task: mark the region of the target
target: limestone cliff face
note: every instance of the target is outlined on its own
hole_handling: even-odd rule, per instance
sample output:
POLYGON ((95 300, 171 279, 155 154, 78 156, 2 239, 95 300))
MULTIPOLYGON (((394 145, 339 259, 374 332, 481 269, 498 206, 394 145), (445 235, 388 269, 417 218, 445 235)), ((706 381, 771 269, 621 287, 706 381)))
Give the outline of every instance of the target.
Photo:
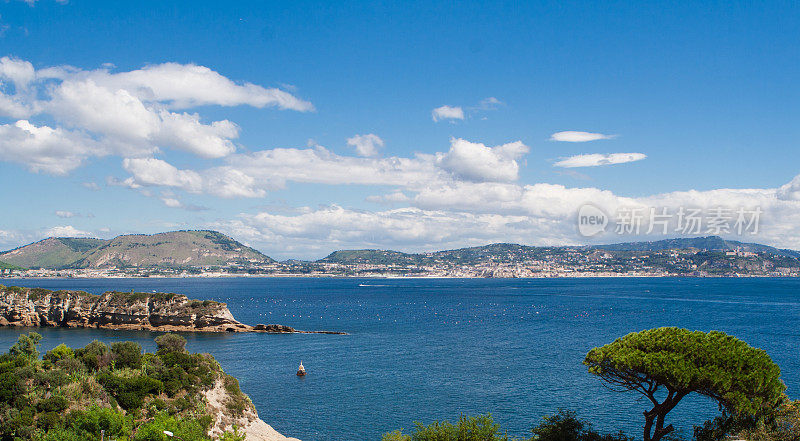
POLYGON ((253 327, 237 322, 223 302, 191 300, 181 294, 107 292, 99 296, 80 291, 52 291, 43 289, 0 286, 0 326, 39 326, 172 331, 238 332, 253 331, 253 327))

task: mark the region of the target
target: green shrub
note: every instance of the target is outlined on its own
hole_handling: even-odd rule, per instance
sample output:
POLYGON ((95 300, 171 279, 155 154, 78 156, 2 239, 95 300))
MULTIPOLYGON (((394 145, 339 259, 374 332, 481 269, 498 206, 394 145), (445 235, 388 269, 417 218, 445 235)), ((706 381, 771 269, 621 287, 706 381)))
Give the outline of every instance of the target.
POLYGON ((629 438, 621 432, 617 434, 601 434, 591 429, 591 424, 577 418, 575 412, 562 409, 559 409, 557 413, 553 415, 544 417, 542 422, 532 429, 533 436, 531 440, 538 441, 632 441, 634 438, 629 438))
POLYGON ((1 374, 0 375, 0 402, 4 402, 11 403, 18 395, 23 393, 25 389, 20 377, 13 372, 6 372, 1 374))
POLYGON ((112 409, 97 406, 93 406, 84 411, 77 410, 70 412, 65 419, 65 426, 71 427, 72 432, 83 435, 83 439, 99 439, 102 430, 108 438, 119 436, 125 436, 131 432, 131 422, 129 418, 117 411, 112 409))
POLYGON ((136 376, 131 378, 121 377, 109 372, 103 372, 98 376, 98 381, 117 401, 122 408, 126 410, 133 410, 141 407, 146 396, 160 392, 163 388, 162 382, 152 378, 144 376, 136 376))
POLYGON ((61 421, 59 414, 54 411, 50 411, 39 415, 37 419, 37 426, 44 430, 51 430, 55 428, 60 425, 61 421))
POLYGON ((46 399, 41 400, 37 405, 37 409, 41 412, 61 412, 69 407, 69 402, 66 398, 59 396, 53 396, 46 399))
POLYGON ((191 419, 181 419, 165 414, 160 414, 155 417, 153 421, 141 425, 132 439, 134 441, 170 441, 177 439, 196 441, 202 441, 209 440, 204 427, 202 427, 198 421, 191 419), (174 438, 167 437, 164 433, 166 429, 174 434, 174 438))
POLYGON ((35 332, 31 332, 26 335, 20 335, 17 342, 9 349, 9 354, 16 357, 22 356, 37 359, 39 356, 38 346, 43 336, 35 332))
POLYGON ((75 354, 72 348, 67 347, 66 345, 62 343, 57 346, 46 353, 43 358, 48 361, 55 363, 61 360, 74 358, 75 354))
POLYGON ((85 347, 77 350, 75 353, 76 357, 82 361, 84 365, 91 370, 98 370, 109 365, 112 360, 112 356, 111 349, 105 344, 97 340, 94 340, 85 347))
POLYGON ((161 354, 175 352, 181 353, 185 351, 186 339, 179 335, 173 333, 169 333, 160 336, 155 339, 157 346, 157 353, 161 354))
POLYGON ((140 345, 134 342, 128 342, 117 342, 112 344, 111 349, 114 359, 115 367, 120 368, 140 369, 142 364, 142 349, 140 345))
MULTIPOLYGON (((455 425, 447 421, 440 422, 436 421, 427 426, 420 423, 415 423, 416 427, 410 438, 414 441, 509 441, 508 436, 500 432, 500 426, 494 422, 490 414, 472 417, 460 416, 458 421, 455 425)), ((401 434, 399 440, 404 440, 401 434)))
POLYGON ((79 360, 74 358, 67 358, 56 361, 55 366, 58 368, 69 374, 74 374, 82 372, 86 370, 85 364, 79 360))

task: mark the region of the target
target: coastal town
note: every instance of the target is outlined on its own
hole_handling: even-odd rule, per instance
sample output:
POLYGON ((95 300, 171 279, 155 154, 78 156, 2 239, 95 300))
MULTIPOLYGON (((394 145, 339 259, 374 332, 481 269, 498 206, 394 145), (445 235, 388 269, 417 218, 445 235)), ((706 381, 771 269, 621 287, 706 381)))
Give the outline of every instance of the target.
POLYGON ((449 252, 414 254, 398 254, 376 250, 338 252, 318 261, 303 261, 267 262, 255 260, 227 265, 180 266, 109 266, 81 268, 38 268, 34 269, 12 268, 0 269, 0 276, 11 278, 104 278, 127 277, 402 277, 459 278, 543 278, 576 277, 793 277, 800 276, 800 261, 794 256, 744 250, 740 247, 725 251, 706 250, 693 248, 650 251, 619 251, 582 247, 539 248, 516 245, 499 244, 508 248, 466 258, 456 258, 449 252), (338 253, 350 253, 342 257, 338 253))

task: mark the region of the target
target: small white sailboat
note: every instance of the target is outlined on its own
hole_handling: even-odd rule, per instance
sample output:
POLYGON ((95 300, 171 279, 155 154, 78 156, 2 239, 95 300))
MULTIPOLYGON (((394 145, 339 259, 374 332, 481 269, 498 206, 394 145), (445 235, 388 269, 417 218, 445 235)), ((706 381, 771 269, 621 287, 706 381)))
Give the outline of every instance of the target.
POLYGON ((305 368, 302 363, 302 359, 299 366, 296 376, 304 376, 306 375, 306 371, 305 368))

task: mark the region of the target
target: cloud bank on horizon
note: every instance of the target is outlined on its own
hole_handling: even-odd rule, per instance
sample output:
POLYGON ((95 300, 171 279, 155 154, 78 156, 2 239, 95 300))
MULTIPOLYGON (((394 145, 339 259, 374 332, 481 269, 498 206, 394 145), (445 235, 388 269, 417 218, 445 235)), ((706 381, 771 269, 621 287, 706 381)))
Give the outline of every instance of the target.
MULTIPOLYGON (((244 107, 314 113, 314 105, 290 91, 232 80, 207 67, 193 64, 161 63, 122 72, 109 67, 86 69, 70 66, 36 68, 28 61, 7 56, 0 59, 0 114, 9 121, 0 125, 0 161, 18 164, 31 173, 67 180, 90 162, 110 157, 120 165, 110 175, 93 177, 108 184, 104 188, 92 181, 82 183, 87 189, 103 191, 119 186, 159 200, 165 207, 201 212, 209 208, 184 202, 187 195, 201 195, 215 203, 243 199, 258 200, 300 184, 314 187, 333 195, 327 206, 306 205, 300 199, 279 210, 257 206, 184 227, 218 229, 278 257, 321 255, 338 248, 398 248, 406 250, 429 250, 503 242, 561 245, 585 242, 576 233, 574 218, 580 207, 589 202, 610 213, 627 206, 643 208, 720 207, 730 209, 758 207, 764 211, 762 231, 752 241, 800 248, 800 175, 779 188, 756 188, 696 190, 629 196, 598 188, 535 182, 524 171, 529 161, 548 161, 520 140, 511 139, 494 145, 454 136, 431 153, 383 154, 390 143, 377 134, 360 131, 343 141, 353 154, 341 154, 320 145, 253 150, 237 144, 241 127, 228 119, 209 120, 200 114, 211 108, 244 107), (355 185, 373 191, 366 201, 385 205, 383 209, 354 208, 337 199, 355 185), (173 150, 191 158, 176 166, 164 157, 173 150)), ((41 231, 0 229, 0 244, 14 246, 47 236, 107 236, 119 231, 115 225, 92 231, 71 225, 82 216, 70 207, 51 207, 59 223, 41 231)), ((647 159, 646 153, 585 153, 562 157, 553 165, 562 168, 617 166, 647 159)), ((462 107, 445 105, 432 110, 432 121, 464 121, 471 112, 491 110, 503 103, 493 96, 466 110, 462 107)), ((601 142, 607 152, 617 135, 579 131, 564 131, 551 134, 549 140, 593 146, 601 142)), ((623 239, 607 235, 596 240, 615 241, 623 239)))

